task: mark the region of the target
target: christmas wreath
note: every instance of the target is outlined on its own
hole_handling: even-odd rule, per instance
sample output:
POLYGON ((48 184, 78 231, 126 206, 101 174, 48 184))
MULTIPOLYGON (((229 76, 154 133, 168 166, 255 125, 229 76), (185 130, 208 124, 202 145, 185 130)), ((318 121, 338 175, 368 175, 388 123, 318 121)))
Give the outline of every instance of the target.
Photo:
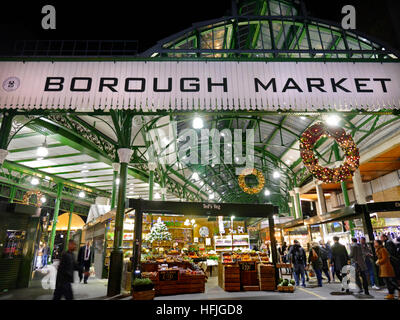
POLYGON ((263 188, 265 183, 265 179, 262 173, 256 169, 245 168, 240 174, 238 179, 239 185, 243 191, 249 194, 256 194, 260 192, 263 188), (255 187, 248 187, 245 181, 245 177, 248 175, 254 175, 256 176, 258 181, 258 185, 255 187))
POLYGON ((359 166, 359 159, 360 161, 359 151, 355 143, 350 135, 346 134, 345 130, 341 128, 331 128, 321 123, 316 123, 307 129, 302 135, 300 139, 300 153, 304 164, 314 177, 326 183, 336 183, 344 181, 352 176, 354 172, 359 166), (330 137, 336 140, 339 146, 343 151, 345 156, 345 160, 339 167, 333 168, 322 167, 318 162, 313 150, 315 144, 321 137, 330 137))

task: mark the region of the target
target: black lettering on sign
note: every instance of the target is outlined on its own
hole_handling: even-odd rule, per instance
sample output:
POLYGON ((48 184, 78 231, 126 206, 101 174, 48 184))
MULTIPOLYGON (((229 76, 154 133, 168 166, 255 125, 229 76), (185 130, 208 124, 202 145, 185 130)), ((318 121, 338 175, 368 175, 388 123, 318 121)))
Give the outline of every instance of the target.
POLYGON ((44 91, 62 91, 63 89, 64 77, 47 77, 46 79, 44 91))
POLYGON ((71 81, 70 90, 71 91, 82 92, 86 92, 90 91, 92 82, 92 78, 88 77, 73 77, 71 81), (84 86, 82 87, 78 87, 80 86, 76 83, 80 83, 81 86, 84 86))
POLYGON ((159 271, 159 281, 178 281, 179 270, 167 270, 165 271, 159 271))

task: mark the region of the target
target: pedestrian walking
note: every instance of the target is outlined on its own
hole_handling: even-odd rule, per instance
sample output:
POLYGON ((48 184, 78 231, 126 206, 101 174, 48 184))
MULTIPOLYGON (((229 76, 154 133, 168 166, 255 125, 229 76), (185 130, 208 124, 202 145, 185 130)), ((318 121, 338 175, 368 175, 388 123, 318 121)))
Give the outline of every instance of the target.
POLYGON ((387 235, 383 234, 382 236, 381 234, 381 240, 386 250, 388 251, 390 263, 391 263, 395 273, 395 278, 399 284, 400 280, 400 255, 398 255, 397 247, 393 241, 389 239, 387 235))
POLYGON ((361 245, 359 244, 358 243, 356 238, 352 238, 352 242, 350 248, 350 253, 349 257, 351 258, 351 262, 356 272, 356 283, 360 290, 359 293, 360 293, 364 290, 365 295, 369 295, 367 275, 366 276, 367 269, 368 271, 365 261, 365 256, 363 255, 361 245), (362 282, 361 284, 360 276, 362 278, 362 282))
POLYGON ((348 253, 344 245, 340 244, 339 242, 339 238, 335 236, 334 238, 333 236, 334 243, 331 248, 332 250, 332 264, 334 267, 334 271, 336 276, 338 277, 339 281, 342 281, 342 277, 341 272, 343 267, 348 264, 349 256, 348 258, 348 253))
POLYGON ((386 299, 392 300, 396 297, 394 295, 396 288, 399 293, 399 300, 400 298, 400 289, 395 279, 395 273, 392 265, 390 259, 388 251, 383 245, 383 241, 379 240, 375 240, 374 245, 378 259, 376 263, 380 268, 379 276, 384 279, 385 282, 388 289, 388 295, 384 298, 386 299))
POLYGON ((371 288, 377 290, 381 289, 376 285, 377 282, 375 278, 375 275, 373 263, 373 254, 371 249, 367 243, 365 237, 361 237, 360 242, 361 247, 363 254, 365 257, 365 263, 367 267, 367 272, 369 276, 371 288))
POLYGON ((48 262, 49 248, 46 244, 47 243, 44 243, 42 251, 42 268, 46 267, 48 262))
POLYGON ((301 247, 300 243, 296 240, 294 240, 294 245, 290 248, 288 256, 289 256, 289 260, 293 265, 293 269, 296 285, 299 286, 300 278, 301 275, 302 285, 304 287, 306 287, 305 281, 306 279, 305 272, 306 274, 305 269, 307 265, 307 262, 305 250, 301 247))
POLYGON ((322 240, 320 242, 321 257, 322 263, 322 270, 326 276, 328 280, 328 283, 332 282, 331 281, 331 276, 330 278, 328 259, 329 257, 327 248, 326 247, 322 240))
POLYGON ((320 247, 318 243, 314 242, 310 250, 309 255, 308 262, 311 264, 314 271, 316 275, 319 287, 322 287, 322 267, 323 265, 321 257, 321 251, 320 247))
POLYGON ((74 270, 79 270, 79 265, 75 262, 73 253, 76 249, 76 245, 73 240, 69 240, 68 245, 68 251, 62 254, 60 263, 57 272, 56 283, 56 287, 53 296, 53 300, 60 300, 64 296, 66 300, 73 300, 73 293, 71 285, 73 281, 73 276, 74 270))
POLYGON ((80 267, 79 271, 79 275, 80 283, 84 278, 84 284, 87 284, 87 281, 89 277, 89 274, 90 268, 93 262, 93 256, 94 256, 90 241, 87 241, 86 245, 81 247, 79 250, 78 255, 78 262, 80 267))
MULTIPOLYGON (((332 258, 331 265, 333 266, 335 275, 336 275, 341 283, 343 278, 342 274, 342 270, 344 266, 348 265, 349 260, 348 253, 344 245, 343 245, 339 243, 339 239, 336 235, 334 238, 333 236, 334 243, 331 248, 332 250, 332 258)), ((342 285, 342 291, 345 291, 345 289, 342 285)), ((346 289, 346 292, 349 293, 349 289, 346 289)))

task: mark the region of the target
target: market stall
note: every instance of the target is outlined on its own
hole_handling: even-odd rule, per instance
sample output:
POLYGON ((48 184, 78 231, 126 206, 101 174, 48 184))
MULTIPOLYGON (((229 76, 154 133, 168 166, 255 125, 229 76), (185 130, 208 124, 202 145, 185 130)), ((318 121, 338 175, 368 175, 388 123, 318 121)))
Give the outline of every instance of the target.
MULTIPOLYGON (((162 201, 150 201, 130 199, 129 206, 135 210, 135 221, 134 242, 132 277, 148 277, 154 281, 157 294, 167 294, 182 293, 187 291, 204 290, 203 286, 206 276, 200 266, 193 263, 198 260, 199 264, 212 260, 216 261, 215 253, 221 254, 218 266, 218 279, 220 286, 227 290, 249 290, 260 289, 257 265, 265 261, 265 264, 269 262, 267 255, 254 252, 249 249, 249 236, 239 224, 236 231, 232 219, 247 217, 263 217, 269 219, 271 232, 274 232, 273 214, 277 212, 277 208, 271 205, 252 205, 172 202, 162 201), (150 237, 144 235, 146 215, 155 214, 193 216, 198 221, 203 217, 216 221, 220 235, 213 238, 215 250, 193 250, 179 254, 179 250, 158 251, 156 255, 142 255, 143 251, 149 250, 146 246, 146 240, 159 240, 158 235, 165 233, 170 233, 168 229, 160 225, 159 231, 150 237), (223 219, 218 217, 229 217, 232 222, 228 227, 230 234, 223 226, 223 219)), ((272 280, 268 284, 275 284, 277 275, 275 271, 269 275, 272 280)), ((275 264, 277 260, 276 248, 272 247, 272 260, 275 264)), ((157 217, 157 223, 166 225, 161 219, 157 217)), ((172 235, 165 235, 167 241, 172 240, 172 235)), ((275 246, 275 238, 272 233, 271 241, 275 246)), ((213 244, 210 239, 207 244, 213 244)))

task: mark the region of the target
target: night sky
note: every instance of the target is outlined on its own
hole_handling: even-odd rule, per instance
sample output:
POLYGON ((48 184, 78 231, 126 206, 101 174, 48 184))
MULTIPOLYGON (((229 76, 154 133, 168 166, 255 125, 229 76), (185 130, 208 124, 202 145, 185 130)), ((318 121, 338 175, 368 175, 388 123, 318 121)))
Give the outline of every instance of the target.
MULTIPOLYGON (((231 11, 231 0, 167 1, 85 1, 32 1, 28 3, 17 1, 1 1, 0 10, 2 17, 0 23, 0 35, 2 44, 14 40, 52 39, 63 40, 138 40, 140 52, 154 45, 157 41, 189 27, 194 23, 229 15, 231 11), (55 6, 57 14, 56 30, 42 30, 41 25, 42 16, 41 9, 44 4, 51 4, 55 6)), ((341 8, 348 3, 356 6, 357 16, 357 30, 365 33, 388 43, 395 48, 400 49, 400 0, 364 0, 360 1, 344 0, 304 0, 310 15, 340 23, 342 17, 341 8)))

